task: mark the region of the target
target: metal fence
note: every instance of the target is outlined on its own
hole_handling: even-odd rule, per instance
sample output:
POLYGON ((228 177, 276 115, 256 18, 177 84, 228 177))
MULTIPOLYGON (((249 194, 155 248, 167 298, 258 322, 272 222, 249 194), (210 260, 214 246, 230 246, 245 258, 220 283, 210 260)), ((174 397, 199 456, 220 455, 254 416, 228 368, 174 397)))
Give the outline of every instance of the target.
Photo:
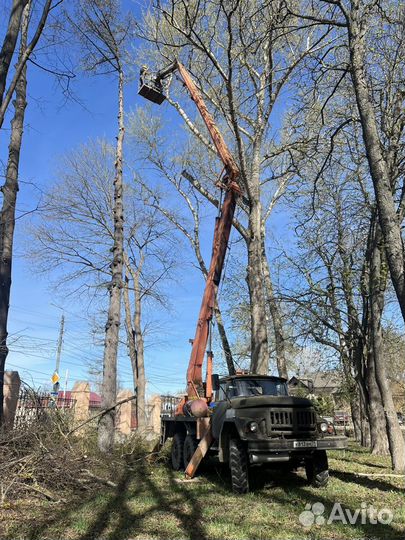
POLYGON ((163 395, 165 396, 161 396, 161 416, 173 416, 177 407, 182 398, 175 396, 163 395))
POLYGON ((58 409, 56 410, 72 411, 74 408, 75 400, 71 398, 67 398, 60 396, 53 396, 50 392, 40 391, 35 391, 29 388, 22 387, 19 393, 15 417, 14 420, 14 428, 24 425, 27 425, 37 421, 44 417, 53 410, 58 409))

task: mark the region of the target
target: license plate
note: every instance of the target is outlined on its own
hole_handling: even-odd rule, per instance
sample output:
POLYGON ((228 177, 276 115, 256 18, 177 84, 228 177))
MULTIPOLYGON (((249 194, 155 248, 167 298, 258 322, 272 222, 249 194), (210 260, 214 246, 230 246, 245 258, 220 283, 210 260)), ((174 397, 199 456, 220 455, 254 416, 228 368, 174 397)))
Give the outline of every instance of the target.
POLYGON ((296 448, 312 448, 317 447, 317 441, 294 441, 293 443, 293 447, 296 448))

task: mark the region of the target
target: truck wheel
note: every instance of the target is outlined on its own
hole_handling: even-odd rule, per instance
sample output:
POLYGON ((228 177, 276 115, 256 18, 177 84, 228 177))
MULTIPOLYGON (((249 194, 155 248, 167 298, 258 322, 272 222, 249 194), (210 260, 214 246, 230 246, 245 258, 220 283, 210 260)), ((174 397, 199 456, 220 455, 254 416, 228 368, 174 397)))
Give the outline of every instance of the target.
POLYGON ((183 454, 184 464, 184 468, 187 468, 187 466, 191 459, 198 445, 198 442, 196 438, 191 435, 187 435, 184 442, 184 450, 183 454))
POLYGON ((248 463, 247 458, 247 454, 242 442, 238 439, 231 439, 229 445, 229 460, 231 475, 233 492, 243 494, 249 492, 248 463))
POLYGON ((186 437, 184 433, 179 432, 174 435, 172 443, 171 455, 172 469, 178 471, 183 467, 184 463, 184 442, 186 437))
POLYGON ((315 487, 325 487, 327 484, 329 479, 328 460, 327 455, 325 450, 319 450, 315 451, 312 457, 305 460, 305 467, 307 479, 310 484, 315 487))

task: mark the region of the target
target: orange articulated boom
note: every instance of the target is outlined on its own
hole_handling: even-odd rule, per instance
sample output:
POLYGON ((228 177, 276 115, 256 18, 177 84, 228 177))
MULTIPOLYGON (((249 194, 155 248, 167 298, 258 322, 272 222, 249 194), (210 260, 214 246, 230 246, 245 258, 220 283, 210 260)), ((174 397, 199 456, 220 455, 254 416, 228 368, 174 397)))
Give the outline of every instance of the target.
POLYGON ((177 70, 197 107, 205 123, 220 158, 224 165, 225 173, 222 183, 226 191, 219 215, 216 220, 211 260, 201 305, 187 373, 187 393, 184 399, 177 409, 176 414, 183 414, 184 403, 189 399, 204 399, 209 403, 212 393, 211 378, 213 357, 212 352, 208 350, 206 388, 204 392, 202 372, 203 364, 209 336, 209 328, 213 313, 217 291, 223 268, 231 230, 237 199, 241 192, 238 181, 240 172, 212 116, 209 112, 200 92, 185 67, 176 60, 172 65, 158 73, 152 86, 141 87, 140 94, 156 103, 161 103, 165 97, 160 93, 161 87, 161 81, 170 74, 177 70))
POLYGON ((226 194, 221 210, 221 214, 216 223, 211 261, 201 305, 187 374, 187 394, 189 398, 195 398, 202 397, 202 367, 209 335, 209 325, 213 315, 215 300, 224 262, 231 229, 233 217, 236 205, 236 196, 235 192, 230 190, 226 194))
MULTIPOLYGON (((219 156, 224 164, 226 173, 223 182, 226 187, 226 192, 219 216, 216 221, 211 261, 208 273, 200 310, 187 373, 187 397, 192 399, 204 397, 203 391, 202 368, 209 335, 209 325, 212 318, 218 286, 220 281, 233 220, 237 198, 241 192, 238 182, 239 170, 199 91, 191 77, 183 65, 177 62, 177 68, 206 125, 219 156)), ((207 362, 207 386, 205 394, 206 399, 210 400, 212 393, 209 389, 211 385, 210 376, 212 372, 212 354, 209 350, 207 362)))

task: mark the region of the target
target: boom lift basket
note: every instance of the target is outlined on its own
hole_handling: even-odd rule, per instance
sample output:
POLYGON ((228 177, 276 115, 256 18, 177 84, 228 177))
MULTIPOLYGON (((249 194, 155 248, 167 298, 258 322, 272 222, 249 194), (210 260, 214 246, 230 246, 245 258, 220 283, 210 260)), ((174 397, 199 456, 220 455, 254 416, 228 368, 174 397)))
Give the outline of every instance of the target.
POLYGON ((152 102, 160 105, 166 98, 163 91, 162 83, 153 78, 153 76, 149 73, 144 73, 143 74, 141 70, 140 80, 140 84, 138 94, 152 102))

